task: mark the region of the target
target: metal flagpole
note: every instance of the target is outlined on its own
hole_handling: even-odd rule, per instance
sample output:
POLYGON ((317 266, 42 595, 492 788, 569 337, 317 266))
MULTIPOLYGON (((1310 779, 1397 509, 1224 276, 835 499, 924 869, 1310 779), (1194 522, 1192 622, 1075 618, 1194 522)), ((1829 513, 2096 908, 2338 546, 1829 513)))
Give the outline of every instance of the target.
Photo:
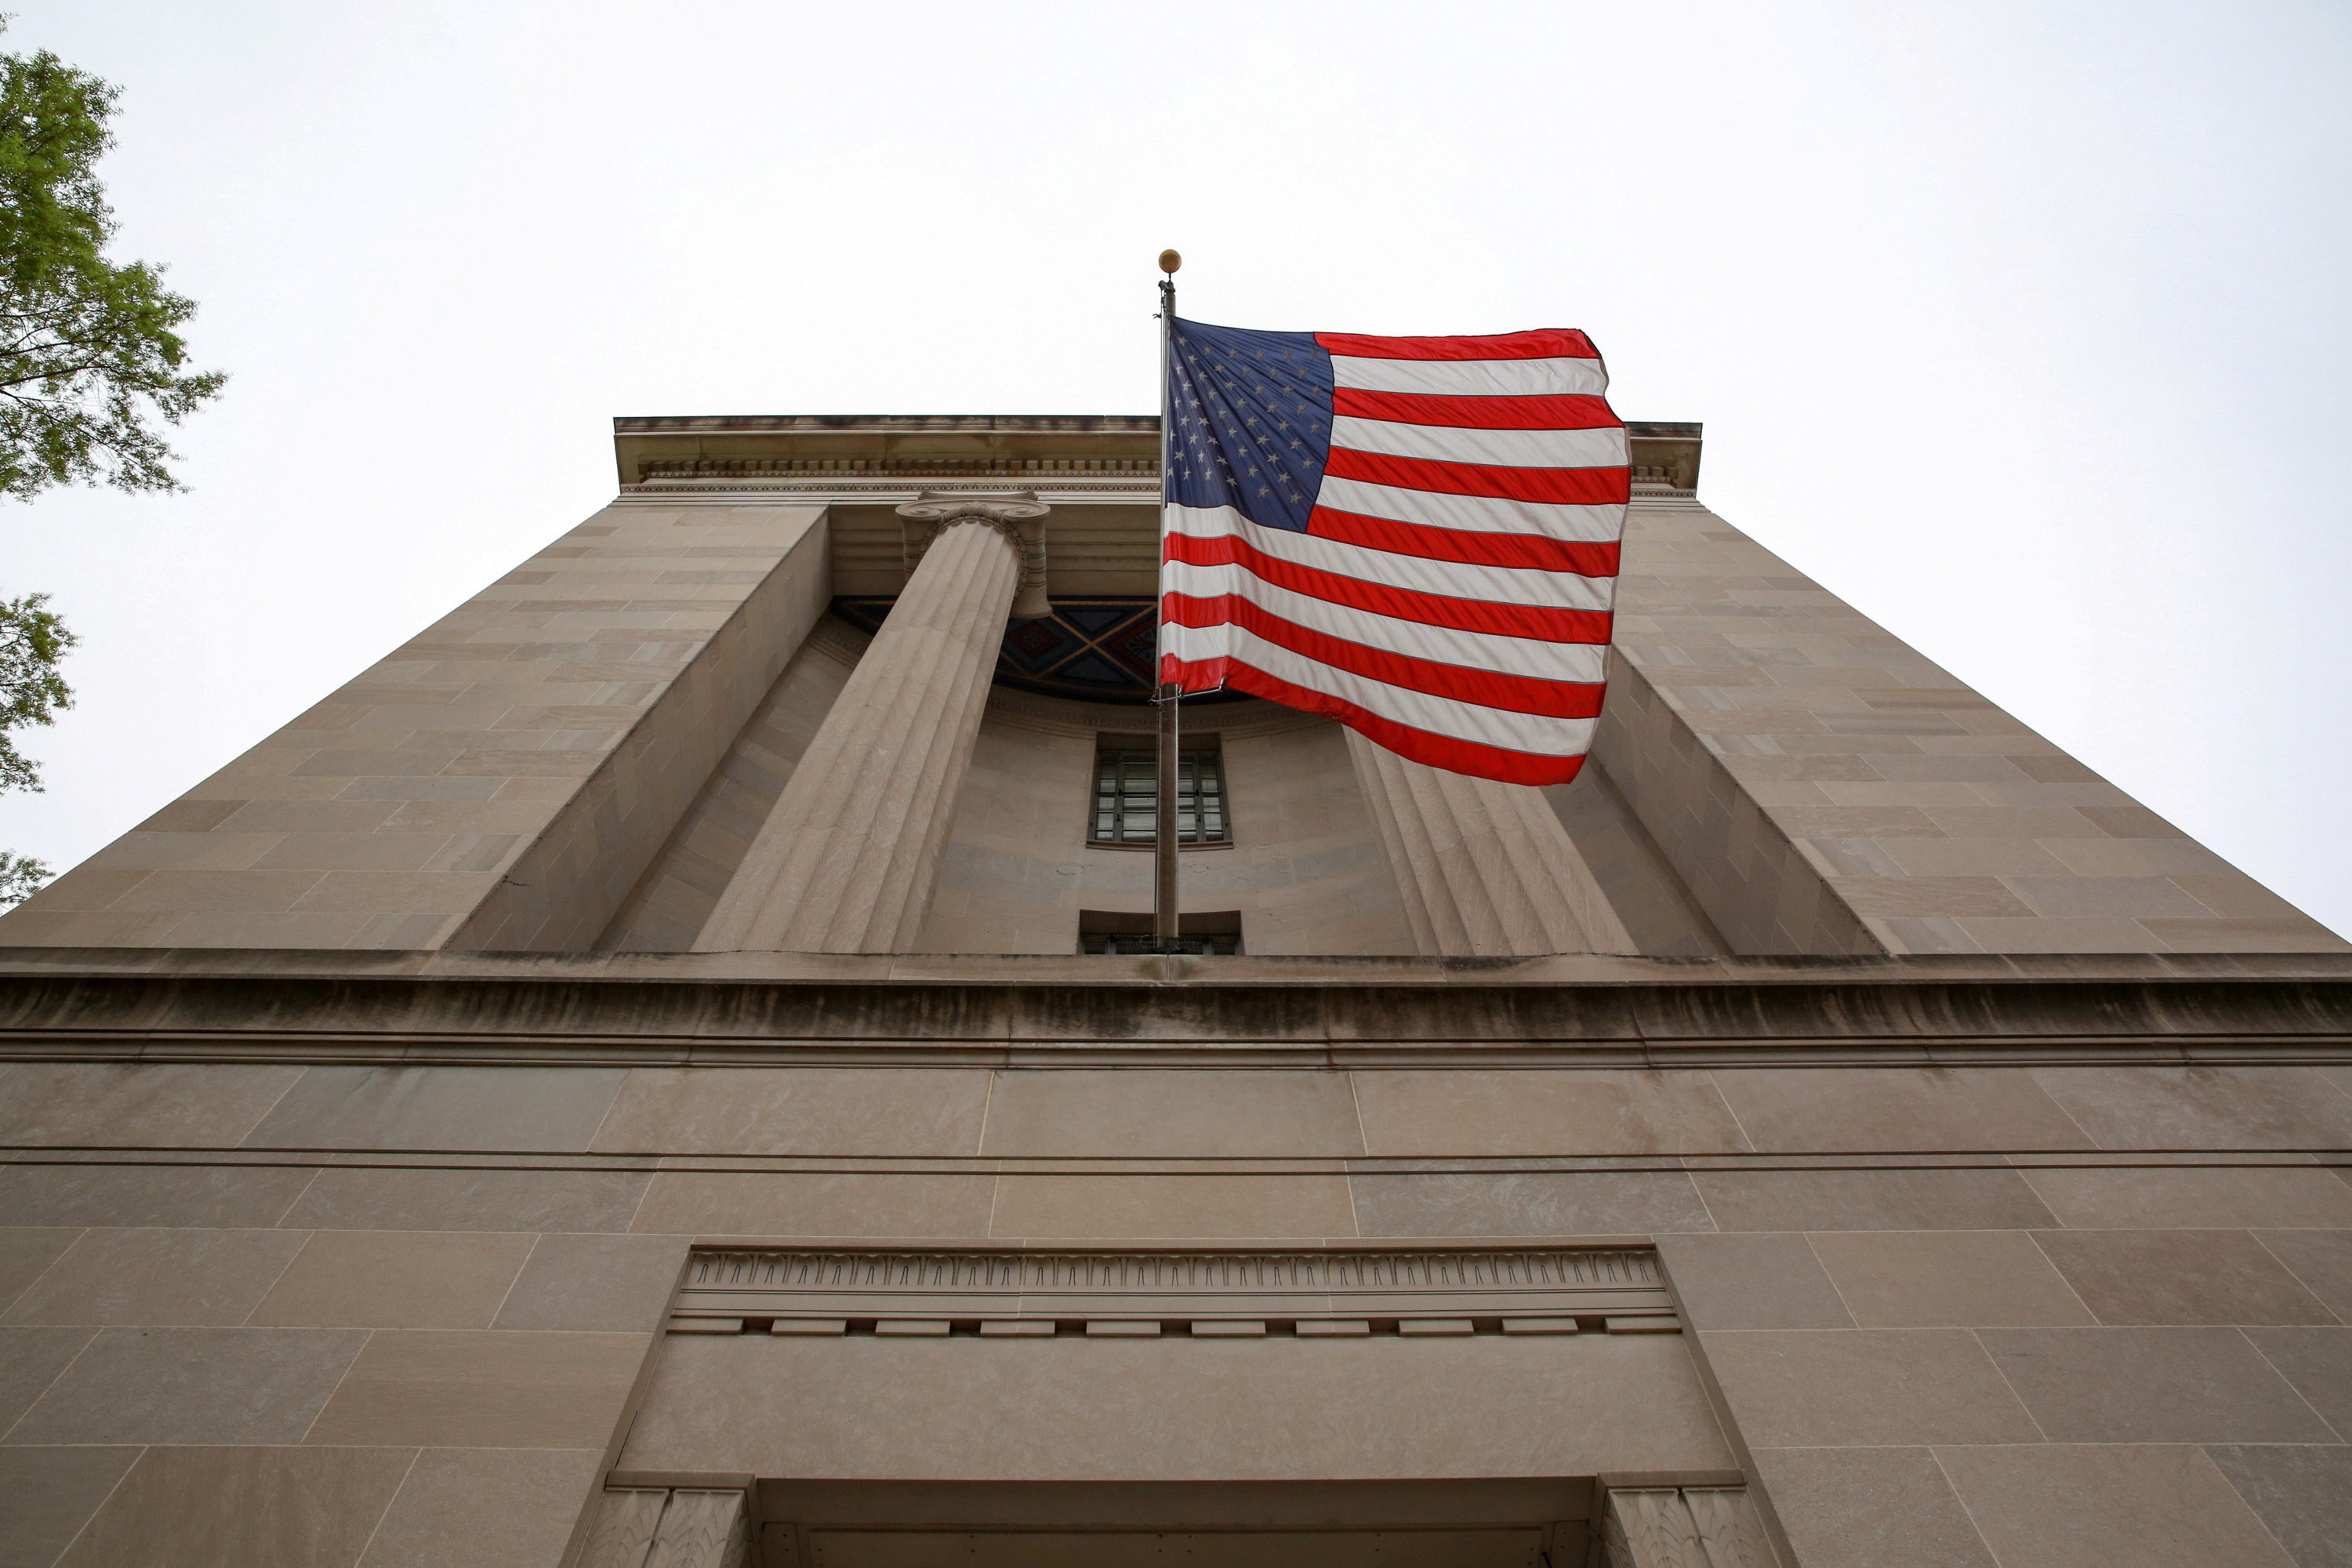
MULTIPOLYGON (((1161 679, 1164 670, 1155 669, 1157 716, 1154 933, 1154 949, 1164 953, 1179 951, 1180 923, 1178 902, 1177 785, 1181 684, 1161 679)), ((1163 493, 1160 527, 1164 556, 1166 500, 1172 479, 1170 467, 1171 407, 1171 366, 1175 304, 1174 273, 1181 266, 1181 255, 1170 248, 1158 258, 1164 276, 1160 287, 1161 301, 1160 465, 1163 493)), ((1160 653, 1168 653, 1163 618, 1160 653)))

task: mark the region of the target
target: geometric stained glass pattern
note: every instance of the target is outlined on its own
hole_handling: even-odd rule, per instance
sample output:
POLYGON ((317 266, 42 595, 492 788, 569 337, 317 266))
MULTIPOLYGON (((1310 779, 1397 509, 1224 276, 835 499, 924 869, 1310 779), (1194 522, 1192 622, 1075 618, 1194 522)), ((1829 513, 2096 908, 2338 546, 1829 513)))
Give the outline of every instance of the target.
MULTIPOLYGON (((1157 630, 1157 597, 1054 597, 1049 617, 1010 620, 1001 649, 994 680, 1005 686, 1081 700, 1139 704, 1150 701, 1157 630)), ((845 621, 869 633, 878 630, 894 600, 887 597, 839 597, 833 601, 833 610, 845 621)), ((1226 693, 1188 697, 1187 704, 1217 700, 1226 693)))

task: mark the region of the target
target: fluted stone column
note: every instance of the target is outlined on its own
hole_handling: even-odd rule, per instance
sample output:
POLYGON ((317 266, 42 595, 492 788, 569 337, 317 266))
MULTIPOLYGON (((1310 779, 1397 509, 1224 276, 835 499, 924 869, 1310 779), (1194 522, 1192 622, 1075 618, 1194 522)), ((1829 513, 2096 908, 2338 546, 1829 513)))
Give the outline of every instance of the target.
POLYGON ((910 951, 928 910, 1005 628, 1027 569, 1042 593, 1042 547, 1036 524, 1048 509, 1028 497, 966 500, 928 497, 900 510, 928 532, 928 549, 800 763, 696 942, 696 951, 887 952, 910 951))
POLYGON ((1548 802, 1538 789, 1452 773, 1406 760, 1349 730, 1346 735, 1360 786, 1385 846, 1419 952, 1431 956, 1534 955, 1567 952, 1633 953, 1638 951, 1548 802))

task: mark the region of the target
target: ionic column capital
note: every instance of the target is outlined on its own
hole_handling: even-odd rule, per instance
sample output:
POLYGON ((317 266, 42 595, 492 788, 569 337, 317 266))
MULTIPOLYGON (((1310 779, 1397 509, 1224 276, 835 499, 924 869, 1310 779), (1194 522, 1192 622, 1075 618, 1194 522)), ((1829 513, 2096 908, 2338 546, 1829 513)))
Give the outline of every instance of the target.
POLYGON ((996 531, 1013 543, 1021 559, 1021 577, 1010 615, 1015 618, 1041 618, 1052 613, 1047 595, 1045 521, 1051 509, 1028 491, 997 492, 977 495, 926 491, 916 500, 895 509, 904 520, 903 564, 910 578, 933 542, 949 529, 971 522, 996 531))

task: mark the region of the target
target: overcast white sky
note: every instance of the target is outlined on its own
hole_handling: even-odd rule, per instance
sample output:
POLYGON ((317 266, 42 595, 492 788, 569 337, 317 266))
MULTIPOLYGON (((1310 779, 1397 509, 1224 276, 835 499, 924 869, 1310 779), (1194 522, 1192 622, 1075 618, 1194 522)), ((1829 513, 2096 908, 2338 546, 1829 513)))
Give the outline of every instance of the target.
POLYGON ((2352 6, 2327 3, 1524 5, 831 5, 19 0, 4 47, 47 47, 124 89, 107 183, 123 223, 116 253, 170 264, 202 363, 233 372, 226 399, 184 429, 181 498, 73 492, 0 506, 0 594, 47 589, 85 640, 68 666, 79 706, 30 742, 49 792, 0 797, 0 844, 69 867, 600 505, 614 489, 609 420, 617 414, 1150 412, 1154 255, 1180 246, 1186 315, 1240 326, 1411 333, 1582 326, 1607 353, 1622 415, 1706 422, 1703 500, 2318 918, 2352 931, 2347 446, 2352 374, 2352 6))

